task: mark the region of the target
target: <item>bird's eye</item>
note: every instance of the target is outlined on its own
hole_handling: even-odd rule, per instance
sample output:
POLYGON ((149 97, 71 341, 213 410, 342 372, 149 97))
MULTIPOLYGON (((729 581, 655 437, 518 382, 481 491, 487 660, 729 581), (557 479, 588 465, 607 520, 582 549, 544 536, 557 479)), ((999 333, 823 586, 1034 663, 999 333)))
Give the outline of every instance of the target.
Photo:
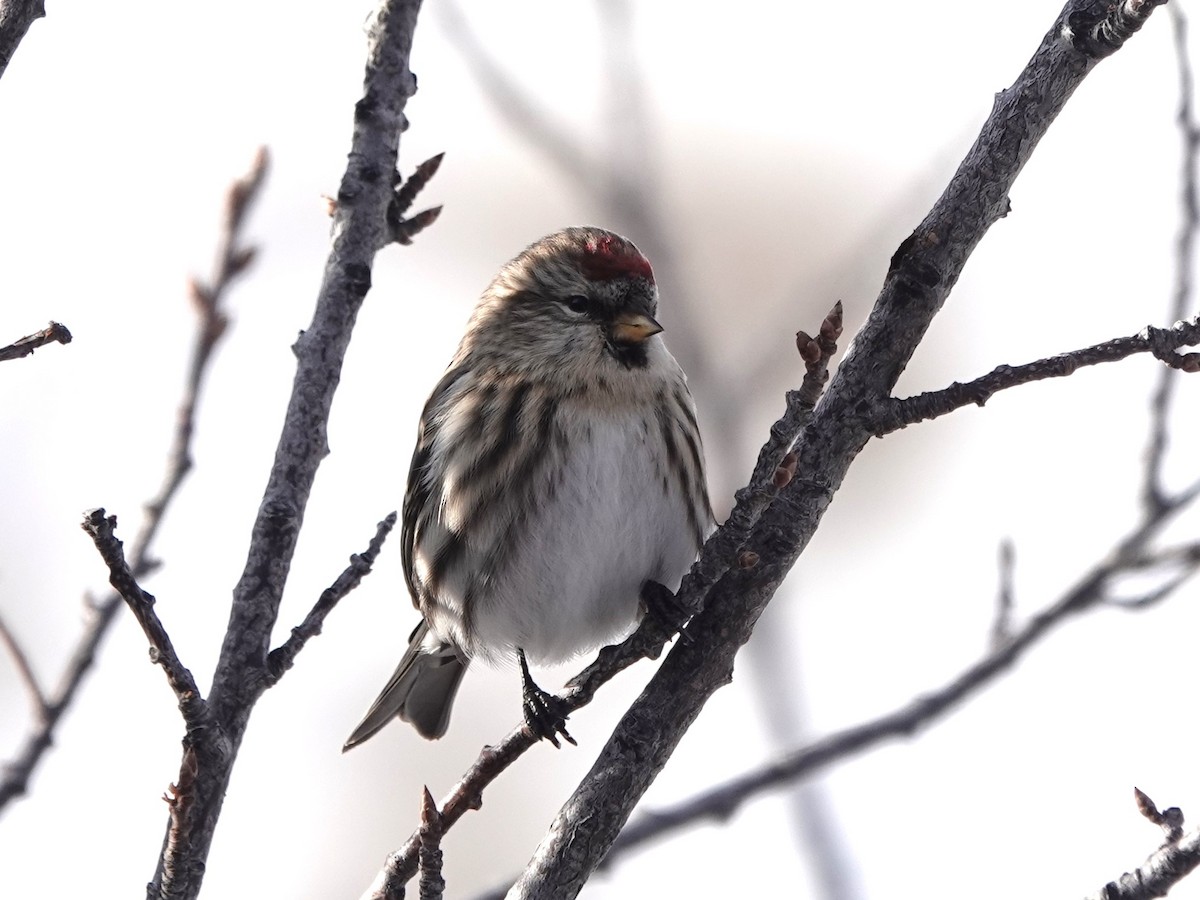
POLYGON ((588 297, 583 295, 571 295, 564 301, 567 308, 573 312, 578 313, 583 313, 588 311, 590 307, 590 301, 588 297))

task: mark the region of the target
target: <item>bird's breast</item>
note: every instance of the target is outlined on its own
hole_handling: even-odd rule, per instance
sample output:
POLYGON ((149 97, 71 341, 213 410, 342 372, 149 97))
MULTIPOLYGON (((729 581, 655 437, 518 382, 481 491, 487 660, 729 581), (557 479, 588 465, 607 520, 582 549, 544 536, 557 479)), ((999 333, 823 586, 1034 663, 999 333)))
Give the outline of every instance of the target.
MULTIPOLYGON (((675 587, 696 553, 695 539, 688 525, 688 511, 672 477, 655 403, 599 407, 589 398, 565 399, 558 403, 551 418, 525 437, 537 439, 538 447, 518 479, 492 484, 497 506, 455 574, 443 580, 435 629, 451 638, 473 656, 508 659, 517 647, 525 650, 533 661, 557 662, 621 637, 637 622, 640 586, 649 578, 675 587)), ((447 495, 444 507, 461 530, 464 504, 447 495)))

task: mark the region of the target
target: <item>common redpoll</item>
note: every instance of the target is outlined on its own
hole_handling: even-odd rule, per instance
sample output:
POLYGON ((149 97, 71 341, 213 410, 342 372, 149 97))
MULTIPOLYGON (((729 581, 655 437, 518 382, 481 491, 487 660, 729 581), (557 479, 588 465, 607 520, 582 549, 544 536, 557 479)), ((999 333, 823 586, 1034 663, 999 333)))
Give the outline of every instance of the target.
POLYGON ((457 353, 423 410, 404 503, 401 537, 405 580, 422 618, 395 673, 343 747, 348 749, 368 739, 395 716, 411 722, 425 738, 440 738, 447 729, 452 702, 470 660, 520 663, 525 686, 525 718, 540 737, 568 736, 557 699, 533 686, 525 661, 556 663, 620 637, 630 630, 653 597, 677 586, 712 524, 700 436, 684 373, 664 345, 656 318, 657 292, 650 264, 629 240, 597 227, 570 228, 534 243, 501 269, 476 305, 457 353))

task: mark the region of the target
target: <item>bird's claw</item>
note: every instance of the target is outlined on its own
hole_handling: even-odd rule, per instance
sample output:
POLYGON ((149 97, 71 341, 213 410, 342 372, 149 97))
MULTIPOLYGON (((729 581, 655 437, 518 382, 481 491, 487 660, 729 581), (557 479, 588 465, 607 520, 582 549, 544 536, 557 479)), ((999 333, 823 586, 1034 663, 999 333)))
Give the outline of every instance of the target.
POLYGON ((565 702, 560 698, 541 689, 533 680, 530 674, 524 651, 519 651, 519 661, 521 670, 523 695, 522 708, 524 719, 527 726, 538 739, 546 739, 557 749, 562 748, 557 736, 575 746, 576 742, 566 729, 566 721, 569 712, 565 702))

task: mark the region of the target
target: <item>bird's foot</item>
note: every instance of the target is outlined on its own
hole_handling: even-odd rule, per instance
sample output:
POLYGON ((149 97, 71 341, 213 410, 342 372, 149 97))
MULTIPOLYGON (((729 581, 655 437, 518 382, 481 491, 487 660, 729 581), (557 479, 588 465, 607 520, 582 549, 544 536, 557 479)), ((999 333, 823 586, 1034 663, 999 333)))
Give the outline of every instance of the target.
POLYGON ((646 612, 669 636, 678 635, 681 641, 688 644, 692 643, 692 639, 685 629, 690 616, 689 612, 678 600, 675 594, 663 584, 648 579, 643 585, 640 594, 640 600, 646 612))
POLYGON ((561 747, 557 736, 575 746, 576 742, 566 729, 566 721, 568 714, 566 703, 560 698, 541 689, 532 679, 524 651, 519 649, 518 654, 522 680, 523 701, 522 706, 525 723, 537 738, 549 740, 556 749, 561 747))

